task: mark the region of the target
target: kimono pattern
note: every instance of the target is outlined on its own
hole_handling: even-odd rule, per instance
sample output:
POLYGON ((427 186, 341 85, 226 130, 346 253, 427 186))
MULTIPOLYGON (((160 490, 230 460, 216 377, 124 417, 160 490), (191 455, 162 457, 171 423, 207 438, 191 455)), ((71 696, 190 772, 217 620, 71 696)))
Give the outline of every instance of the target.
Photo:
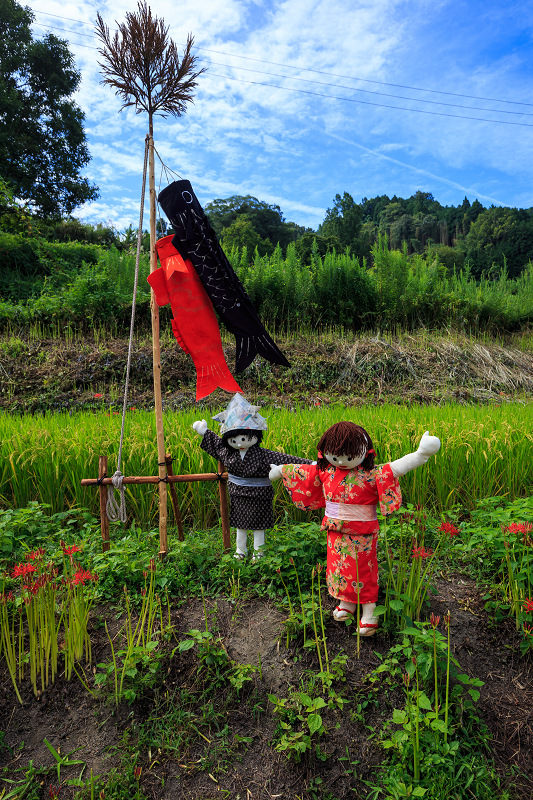
POLYGON ((374 510, 378 505, 382 514, 389 515, 400 507, 402 500, 398 479, 394 477, 390 463, 367 470, 359 467, 349 470, 340 470, 332 465, 322 471, 315 465, 305 466, 291 465, 283 467, 283 482, 294 504, 301 509, 316 509, 325 508, 327 502, 337 505, 329 506, 342 517, 342 506, 348 506, 346 517, 354 506, 365 507, 359 509, 362 520, 342 519, 325 514, 321 526, 327 533, 327 584, 329 593, 338 600, 364 604, 378 601, 378 585, 377 545, 379 526, 374 510))
MULTIPOLYGON (((228 445, 224 445, 221 437, 208 429, 202 438, 201 447, 207 453, 223 463, 228 473, 243 478, 268 478, 271 464, 281 465, 286 464, 311 464, 311 460, 262 448, 259 444, 252 445, 241 459, 241 453, 228 445)), ((266 486, 241 486, 228 481, 228 488, 230 504, 229 520, 231 526, 246 530, 264 530, 274 525, 273 504, 274 492, 271 484, 266 486)), ((253 429, 249 432, 253 436, 253 429)))

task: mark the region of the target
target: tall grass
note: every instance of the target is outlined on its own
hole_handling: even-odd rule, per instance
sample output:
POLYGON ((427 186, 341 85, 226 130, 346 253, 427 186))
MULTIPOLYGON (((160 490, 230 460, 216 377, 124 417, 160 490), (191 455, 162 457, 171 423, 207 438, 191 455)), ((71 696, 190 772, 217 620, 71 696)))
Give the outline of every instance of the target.
MULTIPOLYGON (((345 253, 330 252, 323 257, 313 251, 310 264, 301 264, 294 243, 288 246, 285 259, 279 246, 269 257, 233 248, 228 257, 265 324, 276 330, 295 330, 303 325, 315 328, 341 324, 346 329, 394 329, 398 325, 409 331, 425 326, 432 329, 451 328, 466 331, 500 333, 527 329, 533 321, 533 264, 529 265, 517 279, 510 279, 504 268, 498 275, 476 280, 468 264, 461 271, 449 273, 434 254, 409 256, 406 249, 392 251, 382 237, 372 248, 371 261, 368 265, 345 253)), ((0 302, 0 328, 9 328, 36 323, 52 328, 73 323, 83 329, 117 319, 124 329, 129 318, 136 255, 111 248, 99 251, 98 263, 60 271, 52 282, 44 282, 40 296, 6 295, 0 302)), ((144 253, 141 259, 138 298, 138 323, 147 326, 149 321, 148 258, 144 253)))
MULTIPOLYGON (((263 407, 270 428, 262 445, 269 448, 310 458, 316 458, 316 445, 322 433, 334 422, 346 419, 362 424, 372 435, 380 464, 415 450, 425 429, 441 438, 442 450, 425 466, 403 477, 401 484, 405 501, 421 504, 438 513, 454 507, 473 508, 477 500, 490 496, 501 496, 508 499, 533 494, 533 405, 509 404, 489 407, 448 405, 436 407, 373 406, 350 408, 334 405, 317 409, 298 408, 294 411, 263 407)), ((77 505, 98 513, 98 491, 80 486, 81 478, 97 478, 98 455, 108 455, 110 475, 116 470, 121 416, 98 412, 18 417, 0 414, 0 504, 4 507, 22 507, 32 500, 49 504, 53 513, 77 505)), ((165 414, 166 449, 174 458, 174 474, 213 472, 217 463, 200 449, 200 440, 191 427, 193 420, 206 415, 212 430, 219 428, 203 411, 192 409, 184 412, 165 414)), ((149 412, 131 411, 126 420, 122 468, 123 475, 157 475, 157 451, 154 416, 149 412)), ((217 488, 216 483, 178 483, 181 511, 187 525, 206 528, 216 523, 219 517, 217 488)), ((139 524, 148 525, 155 521, 158 505, 157 486, 127 486, 127 509, 139 524)), ((276 512, 297 519, 310 518, 294 508, 279 485, 276 489, 276 512)))

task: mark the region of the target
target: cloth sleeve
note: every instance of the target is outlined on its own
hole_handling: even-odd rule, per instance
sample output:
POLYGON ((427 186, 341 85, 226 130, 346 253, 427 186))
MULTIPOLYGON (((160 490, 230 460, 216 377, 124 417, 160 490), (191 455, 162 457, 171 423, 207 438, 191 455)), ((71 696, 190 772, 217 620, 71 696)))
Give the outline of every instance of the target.
POLYGON ((201 448, 210 455, 218 460, 223 462, 227 453, 226 449, 222 443, 222 439, 211 430, 207 429, 201 441, 201 448))
POLYGON ((319 477, 319 472, 315 464, 308 463, 304 464, 287 464, 283 466, 282 477, 284 485, 288 492, 293 503, 299 508, 303 510, 311 510, 325 508, 325 500, 322 482, 319 477))
POLYGON ((376 485, 381 513, 386 516, 391 514, 399 509, 402 503, 402 497, 398 478, 395 477, 390 464, 386 464, 376 468, 376 485))
POLYGON ((288 464, 310 464, 313 462, 309 459, 306 459, 296 456, 280 452, 270 450, 262 448, 262 451, 267 457, 269 464, 283 465, 288 464))

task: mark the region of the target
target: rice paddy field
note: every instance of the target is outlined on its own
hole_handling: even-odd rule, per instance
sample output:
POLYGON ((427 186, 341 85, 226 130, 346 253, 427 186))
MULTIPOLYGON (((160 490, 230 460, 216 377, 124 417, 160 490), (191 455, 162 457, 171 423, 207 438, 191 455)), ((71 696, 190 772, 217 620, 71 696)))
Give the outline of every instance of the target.
MULTIPOLYGON (((384 463, 414 450, 425 429, 442 440, 441 450, 426 466, 402 478, 404 501, 422 505, 438 515, 453 509, 469 511, 482 498, 497 496, 508 499, 533 495, 533 404, 507 402, 500 405, 466 405, 418 406, 378 405, 350 408, 335 404, 287 409, 275 405, 261 407, 270 427, 263 442, 265 447, 314 459, 319 436, 332 424, 344 418, 359 423, 371 434, 377 454, 377 463, 384 463)), ((51 514, 77 506, 98 512, 98 492, 81 486, 81 479, 98 477, 98 456, 107 455, 109 474, 115 471, 120 438, 121 414, 105 411, 16 416, 5 413, 0 414, 0 506, 21 508, 33 500, 50 506, 51 514)), ((212 472, 217 465, 200 447, 200 439, 192 429, 193 420, 206 416, 209 426, 216 431, 218 427, 205 410, 189 409, 182 412, 167 412, 164 417, 166 450, 172 455, 174 474, 212 472)), ((121 470, 126 477, 158 474, 154 412, 131 410, 126 415, 121 470)), ((218 494, 214 483, 182 483, 178 488, 181 511, 185 524, 197 528, 211 528, 218 520, 218 494)), ((128 512, 140 526, 153 526, 157 512, 157 489, 150 485, 127 487, 128 512)), ((279 487, 275 505, 279 516, 298 514, 279 487)))

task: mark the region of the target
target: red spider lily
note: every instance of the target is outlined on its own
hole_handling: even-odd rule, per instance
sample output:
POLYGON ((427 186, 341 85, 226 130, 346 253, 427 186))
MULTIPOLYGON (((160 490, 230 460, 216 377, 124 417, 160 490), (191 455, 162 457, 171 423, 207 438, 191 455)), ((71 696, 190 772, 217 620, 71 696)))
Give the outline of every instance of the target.
POLYGON ((458 534, 460 530, 456 526, 449 522, 442 522, 438 529, 438 531, 446 533, 452 538, 458 534))
POLYGON ((449 609, 444 616, 444 622, 447 627, 449 627, 451 620, 451 615, 449 609))
POLYGON ((142 771, 142 767, 138 766, 134 768, 134 776, 137 781, 139 781, 141 776, 142 771))
POLYGON ((513 523, 508 526, 503 528, 503 530, 512 533, 526 533, 530 532, 533 526, 529 523, 513 523))
POLYGON ((63 543, 62 546, 63 551, 64 555, 69 556, 76 552, 81 552, 81 548, 76 545, 72 545, 68 547, 63 543))
POLYGON ((524 611, 527 613, 533 611, 533 599, 527 597, 524 603, 524 611))
POLYGON ((43 558, 44 554, 45 551, 43 547, 40 548, 34 551, 27 553, 26 553, 25 557, 27 561, 41 560, 43 558))
POLYGON ((432 556, 433 552, 431 549, 427 550, 422 546, 419 547, 415 545, 413 547, 413 553, 412 555, 413 559, 419 558, 423 560, 428 558, 432 556))
POLYGON ((0 593, 0 603, 4 605, 8 603, 9 602, 13 601, 14 597, 13 598, 13 593, 10 591, 8 594, 4 593, 0 593))
POLYGON ((99 393, 94 394, 93 396, 95 399, 100 398, 104 397, 103 396, 103 394, 99 393))
POLYGON ((17 565, 16 565, 12 574, 13 578, 21 577, 25 580, 29 574, 36 572, 36 567, 32 564, 26 564, 22 563, 17 565))
POLYGON ((407 673, 403 673, 402 678, 403 682, 407 688, 408 686, 409 688, 410 680, 410 675, 407 673))
POLYGON ((57 800, 58 797, 59 799, 59 788, 56 789, 52 784, 49 788, 49 799, 52 800, 57 800))
POLYGON ((73 585, 85 585, 86 582, 91 581, 97 581, 98 577, 90 572, 80 569, 75 573, 73 580, 73 585))
POLYGON ((530 636, 533 637, 533 626, 525 624, 523 626, 523 631, 526 636, 530 636))
POLYGON ((431 612, 430 619, 430 623, 431 627, 435 629, 439 624, 441 619, 440 616, 437 616, 432 613, 431 612))

